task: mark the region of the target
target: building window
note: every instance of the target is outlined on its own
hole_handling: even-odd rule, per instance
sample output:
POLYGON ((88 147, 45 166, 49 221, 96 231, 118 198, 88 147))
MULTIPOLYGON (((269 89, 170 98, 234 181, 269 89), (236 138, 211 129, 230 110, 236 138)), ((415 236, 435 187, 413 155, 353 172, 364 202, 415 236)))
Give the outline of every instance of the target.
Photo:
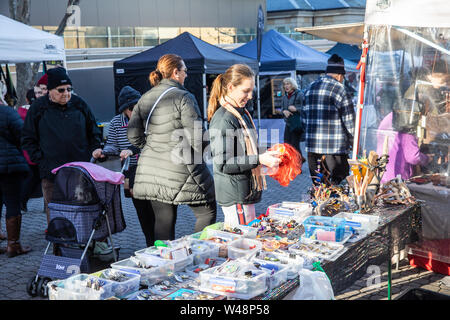
POLYGON ((136 46, 155 46, 159 44, 158 39, 158 28, 144 27, 135 27, 135 40, 136 46))
POLYGON ((254 39, 256 35, 256 32, 254 28, 237 28, 236 33, 236 38, 235 42, 238 43, 246 43, 254 39))
POLYGON ((158 28, 159 34, 159 43, 162 43, 167 41, 178 36, 179 34, 179 28, 170 27, 172 28, 166 27, 160 27, 158 28))

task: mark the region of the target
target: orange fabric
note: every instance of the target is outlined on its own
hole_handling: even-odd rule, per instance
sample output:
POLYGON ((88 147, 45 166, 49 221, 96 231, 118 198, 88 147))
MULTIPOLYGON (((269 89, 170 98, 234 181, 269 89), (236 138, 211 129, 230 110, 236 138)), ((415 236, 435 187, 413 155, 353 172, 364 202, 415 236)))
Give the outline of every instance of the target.
POLYGON ((281 161, 278 170, 274 174, 268 175, 279 182, 281 186, 288 186, 296 177, 298 175, 302 173, 301 166, 302 168, 302 159, 300 153, 293 147, 286 143, 281 144, 276 144, 267 150, 272 151, 278 151, 281 155, 280 157, 281 161))

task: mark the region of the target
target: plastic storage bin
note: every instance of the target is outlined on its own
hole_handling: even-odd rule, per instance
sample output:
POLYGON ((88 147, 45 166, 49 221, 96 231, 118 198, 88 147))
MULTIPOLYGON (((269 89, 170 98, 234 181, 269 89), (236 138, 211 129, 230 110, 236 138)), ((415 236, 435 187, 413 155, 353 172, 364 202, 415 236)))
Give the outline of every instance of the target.
POLYGON ((346 221, 346 226, 354 229, 367 231, 365 233, 370 233, 374 231, 378 228, 380 217, 375 215, 358 214, 347 212, 341 212, 334 216, 334 218, 344 218, 346 221))
MULTIPOLYGON (((186 252, 187 256, 183 253, 184 254, 179 256, 173 255, 172 259, 163 257, 159 254, 159 251, 156 252, 153 247, 143 249, 135 252, 135 254, 139 259, 148 264, 151 264, 158 260, 170 262, 174 263, 174 270, 175 272, 184 270, 187 266, 192 265, 194 260, 194 255, 190 254, 186 252)), ((163 250, 167 249, 171 256, 178 250, 176 249, 183 249, 180 247, 175 249, 173 248, 164 248, 163 250)))
POLYGON ((219 246, 213 243, 208 241, 191 239, 190 242, 190 247, 192 251, 193 259, 193 264, 196 265, 204 263, 209 258, 215 258, 219 256, 219 246))
POLYGON ((78 274, 63 280, 52 281, 47 284, 48 288, 49 300, 100 300, 112 297, 114 294, 112 290, 112 284, 102 279, 86 274, 78 274))
POLYGON ((338 218, 322 216, 311 216, 304 219, 303 223, 305 230, 304 237, 307 238, 316 240, 340 242, 344 240, 345 234, 345 226, 346 220, 343 218, 338 218))
POLYGON ((295 254, 303 256, 312 258, 316 258, 320 260, 325 260, 334 261, 347 250, 343 245, 338 243, 332 242, 313 240, 306 239, 302 238, 300 242, 293 245, 289 247, 289 251, 295 254))
POLYGON ((205 261, 205 263, 198 264, 191 266, 186 267, 185 272, 191 276, 195 278, 197 278, 198 277, 200 272, 210 268, 222 265, 226 260, 226 259, 218 257, 213 257, 215 258, 210 258, 205 261))
POLYGON ((274 262, 282 265, 287 266, 287 279, 293 279, 298 277, 298 273, 304 266, 305 262, 305 258, 299 255, 283 252, 269 252, 262 250, 258 252, 253 260, 254 262, 263 263, 274 262))
POLYGON ((309 203, 299 202, 282 202, 269 206, 266 212, 267 216, 277 219, 286 220, 296 220, 297 222, 301 222, 307 217, 312 215, 312 207, 309 203))
POLYGON ((228 258, 232 259, 236 259, 246 257, 257 252, 261 249, 262 249, 262 245, 260 241, 251 239, 243 238, 239 239, 237 239, 230 243, 228 247, 228 258))
POLYGON ((213 243, 218 246, 219 250, 219 257, 228 258, 228 247, 231 242, 237 239, 242 238, 242 235, 234 234, 228 232, 220 231, 222 230, 207 229, 206 232, 199 232, 191 235, 189 238, 190 239, 207 241, 213 243))
POLYGON ((407 246, 408 257, 410 265, 414 267, 418 267, 448 276, 450 275, 450 239, 436 239, 432 240, 424 239, 421 241, 409 244, 407 246))
POLYGON ((132 273, 140 274, 140 284, 149 286, 161 281, 169 277, 174 271, 174 262, 169 260, 159 259, 155 259, 151 264, 153 267, 144 268, 145 262, 136 257, 131 257, 111 264, 111 268, 120 270, 132 273))
POLYGON ((266 278, 268 289, 271 290, 279 286, 283 283, 287 281, 287 277, 289 269, 288 265, 283 265, 278 263, 263 261, 265 260, 253 259, 252 258, 252 262, 257 264, 259 269, 260 269, 267 273, 267 280, 266 278))
POLYGON ((113 295, 119 298, 123 298, 128 295, 139 290, 140 282, 140 275, 135 273, 126 272, 126 271, 109 268, 95 273, 91 274, 111 284, 111 288, 113 295))
POLYGON ((250 299, 263 293, 267 290, 267 273, 254 267, 252 263, 244 262, 237 260, 233 260, 225 263, 220 266, 208 269, 204 271, 200 272, 199 281, 200 283, 199 290, 203 291, 240 299, 250 299))

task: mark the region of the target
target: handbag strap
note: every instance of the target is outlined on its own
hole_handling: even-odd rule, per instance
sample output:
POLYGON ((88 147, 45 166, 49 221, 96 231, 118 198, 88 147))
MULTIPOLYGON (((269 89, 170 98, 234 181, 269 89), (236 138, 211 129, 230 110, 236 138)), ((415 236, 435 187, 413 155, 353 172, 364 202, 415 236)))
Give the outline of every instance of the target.
POLYGON ((166 89, 158 98, 154 104, 147 118, 144 134, 147 136, 148 134, 147 129, 149 120, 155 108, 158 103, 166 93, 173 89, 177 88, 175 87, 171 87, 167 89, 166 89))

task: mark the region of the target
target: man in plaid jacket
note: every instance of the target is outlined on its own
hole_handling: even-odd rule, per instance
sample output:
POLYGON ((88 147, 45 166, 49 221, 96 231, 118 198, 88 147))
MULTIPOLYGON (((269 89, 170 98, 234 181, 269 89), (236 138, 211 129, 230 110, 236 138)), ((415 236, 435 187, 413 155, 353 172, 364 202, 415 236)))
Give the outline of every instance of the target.
POLYGON ((308 154, 308 160, 311 177, 314 183, 318 182, 317 176, 318 160, 322 161, 325 168, 330 174, 328 179, 331 184, 339 184, 349 173, 348 155, 353 142, 355 115, 353 104, 350 96, 347 92, 343 83, 345 71, 343 59, 334 53, 329 59, 326 74, 315 81, 311 84, 305 95, 305 99, 303 124, 306 129, 306 150, 308 154))

